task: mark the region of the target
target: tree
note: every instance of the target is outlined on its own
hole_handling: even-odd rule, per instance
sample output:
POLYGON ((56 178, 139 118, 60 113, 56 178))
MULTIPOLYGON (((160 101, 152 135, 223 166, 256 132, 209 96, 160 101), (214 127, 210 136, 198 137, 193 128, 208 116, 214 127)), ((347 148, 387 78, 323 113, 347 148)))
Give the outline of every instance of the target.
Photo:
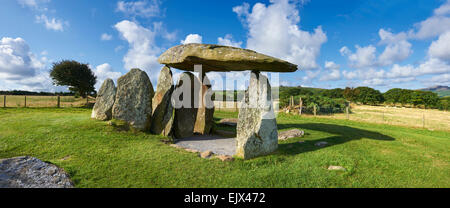
POLYGON ((403 90, 399 88, 393 88, 384 93, 383 96, 386 102, 388 103, 395 104, 400 102, 400 98, 402 94, 403 90))
POLYGON ((369 87, 358 87, 354 90, 356 91, 357 89, 358 93, 356 101, 366 104, 375 105, 380 103, 384 101, 384 98, 380 91, 374 89, 369 87))
POLYGON ((330 98, 344 98, 344 90, 340 88, 334 88, 336 89, 331 89, 322 91, 321 94, 322 96, 330 98))
POLYGON ((69 86, 70 91, 79 93, 84 99, 92 92, 96 92, 94 87, 97 78, 87 64, 83 64, 72 60, 71 61, 67 60, 64 60, 59 62, 54 63, 51 71, 50 72, 50 76, 52 79, 54 84, 60 86, 69 86))

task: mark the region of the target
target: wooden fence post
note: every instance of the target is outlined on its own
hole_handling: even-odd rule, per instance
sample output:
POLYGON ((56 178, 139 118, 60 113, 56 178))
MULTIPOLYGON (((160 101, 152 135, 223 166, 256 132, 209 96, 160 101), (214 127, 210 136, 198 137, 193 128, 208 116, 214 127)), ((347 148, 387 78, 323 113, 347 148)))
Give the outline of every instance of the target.
POLYGON ((24 106, 26 109, 27 103, 27 96, 25 96, 25 100, 23 101, 25 101, 24 106))
POLYGON ((4 103, 3 107, 6 108, 6 95, 4 95, 4 102, 3 105, 4 103))
POLYGON ((60 108, 60 95, 58 95, 57 98, 57 108, 60 108))
POLYGON ((302 106, 303 104, 302 99, 300 96, 299 105, 299 115, 303 114, 302 113, 302 106))
POLYGON ((346 117, 348 121, 349 119, 349 108, 350 107, 346 106, 346 117))
POLYGON ((316 116, 316 105, 315 103, 313 107, 314 107, 313 111, 314 109, 314 116, 316 116))

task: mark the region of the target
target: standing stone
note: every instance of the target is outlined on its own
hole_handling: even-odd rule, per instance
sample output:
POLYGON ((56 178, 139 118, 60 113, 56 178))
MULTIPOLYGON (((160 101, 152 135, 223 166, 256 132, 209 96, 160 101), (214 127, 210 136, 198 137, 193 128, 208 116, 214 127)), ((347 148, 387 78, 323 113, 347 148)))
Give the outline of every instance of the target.
POLYGON ((173 121, 173 107, 171 102, 171 98, 174 87, 173 86, 173 82, 172 73, 169 67, 164 66, 160 72, 157 85, 157 89, 155 95, 152 100, 152 107, 153 111, 152 116, 152 124, 150 129, 152 133, 157 134, 162 134, 167 137, 171 132, 173 121))
POLYGON ((204 81, 201 87, 201 90, 199 98, 199 107, 198 109, 196 121, 194 129, 194 133, 203 134, 210 134, 212 130, 213 123, 214 105, 214 104, 212 100, 212 95, 213 93, 210 82, 206 74, 202 74, 204 75, 200 75, 200 79, 204 81))
POLYGON ((95 118, 96 119, 105 121, 106 120, 110 120, 112 117, 112 109, 114 104, 116 92, 116 88, 112 79, 106 79, 103 83, 97 95, 95 104, 92 111, 91 118, 95 118))
POLYGON ((183 72, 180 76, 172 96, 174 101, 175 114, 174 119, 173 127, 173 131, 175 138, 182 138, 192 136, 194 132, 194 128, 196 121, 197 117, 198 105, 198 100, 200 89, 201 84, 196 76, 189 72, 183 72))
POLYGON ((252 71, 249 86, 245 94, 244 100, 242 101, 238 117, 236 147, 236 156, 246 159, 268 154, 276 150, 278 146, 278 139, 277 126, 271 98, 271 87, 266 76, 260 74, 252 71))
POLYGON ((117 86, 116 99, 112 111, 113 119, 124 121, 128 123, 132 127, 138 130, 145 130, 149 129, 151 125, 152 107, 152 99, 154 95, 154 92, 152 84, 147 74, 143 71, 135 68, 130 70, 129 72, 118 79, 117 86))

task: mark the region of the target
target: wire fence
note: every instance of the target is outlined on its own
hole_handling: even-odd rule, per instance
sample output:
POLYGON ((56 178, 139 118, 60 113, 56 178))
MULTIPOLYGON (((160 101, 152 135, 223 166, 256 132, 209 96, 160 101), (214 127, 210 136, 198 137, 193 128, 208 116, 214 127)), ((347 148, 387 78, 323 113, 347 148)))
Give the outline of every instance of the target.
POLYGON ((6 108, 17 107, 15 108, 22 107, 81 107, 95 103, 95 99, 91 97, 84 98, 80 97, 70 96, 40 96, 8 95, 0 95, 0 107, 6 108))

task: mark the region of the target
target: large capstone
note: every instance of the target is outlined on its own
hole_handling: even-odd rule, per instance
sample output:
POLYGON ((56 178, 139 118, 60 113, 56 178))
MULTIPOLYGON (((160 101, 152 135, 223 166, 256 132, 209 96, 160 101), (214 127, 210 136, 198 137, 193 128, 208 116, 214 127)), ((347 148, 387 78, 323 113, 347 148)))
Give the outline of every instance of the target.
POLYGON ((283 72, 293 72, 297 70, 297 65, 290 63, 286 61, 262 54, 251 50, 233 47, 219 45, 190 43, 183 45, 176 46, 169 49, 158 58, 159 63, 168 65, 168 66, 188 71, 194 71, 194 65, 202 65, 203 72, 216 71, 243 71, 247 70, 258 71, 283 72))
POLYGON ((213 120, 214 108, 214 104, 212 100, 212 96, 213 92, 210 82, 206 74, 202 74, 204 75, 200 75, 200 79, 203 80, 200 91, 199 102, 198 100, 199 105, 197 113, 197 116, 194 128, 194 133, 203 134, 210 134, 213 126, 214 121, 213 120))
POLYGON ((113 119, 124 121, 131 127, 138 130, 147 130, 151 127, 152 105, 152 99, 154 95, 153 87, 147 74, 143 71, 135 68, 130 70, 129 72, 118 79, 117 86, 116 99, 112 111, 113 119))
POLYGON ((266 76, 261 74, 252 72, 251 75, 249 86, 241 103, 238 118, 237 131, 236 156, 246 159, 268 154, 276 150, 278 146, 277 126, 271 98, 271 87, 266 76))
POLYGON ((193 135, 194 131, 194 127, 196 122, 198 109, 198 100, 200 92, 200 88, 201 84, 198 78, 189 72, 183 72, 180 76, 172 96, 173 98, 173 103, 175 110, 174 120, 173 127, 173 131, 175 138, 183 138, 188 137, 193 135))
POLYGON ((112 117, 112 109, 114 104, 116 92, 116 88, 112 79, 106 79, 103 83, 98 93, 97 94, 96 101, 92 111, 91 118, 95 118, 96 119, 105 121, 106 120, 110 120, 112 117))
POLYGON ((160 72, 157 85, 157 89, 152 101, 152 106, 153 112, 152 119, 151 132, 155 134, 161 134, 167 136, 170 134, 173 121, 173 107, 171 102, 171 98, 174 87, 173 86, 173 82, 172 73, 169 67, 164 66, 160 72))

